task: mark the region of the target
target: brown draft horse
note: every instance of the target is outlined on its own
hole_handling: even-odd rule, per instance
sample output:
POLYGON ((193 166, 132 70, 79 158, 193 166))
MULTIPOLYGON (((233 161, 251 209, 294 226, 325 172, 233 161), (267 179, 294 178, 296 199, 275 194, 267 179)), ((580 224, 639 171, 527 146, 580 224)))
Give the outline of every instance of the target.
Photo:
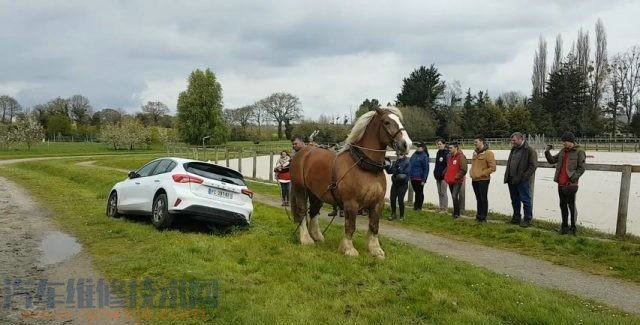
POLYGON ((383 259, 386 253, 381 249, 378 238, 379 219, 383 210, 386 187, 386 178, 382 170, 387 146, 391 146, 398 152, 407 154, 412 143, 401 122, 402 116, 396 107, 387 107, 365 113, 357 120, 345 142, 345 148, 337 153, 310 145, 297 152, 291 164, 291 207, 299 232, 299 239, 302 245, 312 245, 316 241, 325 241, 316 219, 324 203, 341 206, 345 213, 345 233, 339 247, 340 252, 348 256, 358 256, 358 252, 353 246, 352 237, 356 227, 356 215, 359 210, 366 209, 369 213, 368 249, 372 256, 383 259), (309 201, 309 214, 307 217, 307 201, 309 201))

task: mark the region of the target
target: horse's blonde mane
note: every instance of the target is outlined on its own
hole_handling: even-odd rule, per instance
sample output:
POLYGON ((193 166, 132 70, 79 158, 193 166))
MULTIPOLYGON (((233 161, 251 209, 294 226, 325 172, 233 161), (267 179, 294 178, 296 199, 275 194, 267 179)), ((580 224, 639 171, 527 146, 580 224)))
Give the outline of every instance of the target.
MULTIPOLYGON (((374 116, 377 112, 374 110, 361 115, 355 123, 351 131, 345 140, 345 144, 354 144, 359 141, 362 137, 368 125, 371 121, 374 116)), ((401 111, 396 107, 391 106, 387 107, 380 108, 380 109, 390 114, 394 114, 398 116, 402 121, 403 117, 401 111)))

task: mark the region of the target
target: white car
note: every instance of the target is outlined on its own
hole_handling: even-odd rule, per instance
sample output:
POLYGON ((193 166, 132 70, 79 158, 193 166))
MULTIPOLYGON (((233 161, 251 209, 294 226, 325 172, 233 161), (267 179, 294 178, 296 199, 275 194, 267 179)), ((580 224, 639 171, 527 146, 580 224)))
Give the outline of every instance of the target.
POLYGON ((166 229, 171 225, 175 217, 179 215, 189 215, 213 223, 221 225, 250 225, 253 209, 253 192, 247 188, 243 176, 239 173, 229 168, 201 161, 178 158, 159 158, 148 163, 136 171, 130 172, 127 179, 114 185, 109 194, 107 209, 107 215, 111 217, 118 217, 122 214, 142 214, 151 216, 153 225, 159 229, 166 229))

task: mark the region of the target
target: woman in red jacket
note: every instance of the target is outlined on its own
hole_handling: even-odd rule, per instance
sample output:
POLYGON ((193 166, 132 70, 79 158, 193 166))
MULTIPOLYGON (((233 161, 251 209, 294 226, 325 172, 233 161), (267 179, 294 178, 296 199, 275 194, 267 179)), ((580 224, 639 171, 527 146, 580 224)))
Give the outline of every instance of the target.
POLYGON ((277 180, 280 185, 281 189, 282 201, 282 206, 289 206, 290 178, 290 164, 291 158, 289 154, 285 149, 280 153, 280 157, 278 161, 274 170, 277 180))
POLYGON ((461 209, 460 192, 467 170, 467 159, 460 148, 458 142, 451 143, 451 153, 448 160, 445 178, 446 183, 449 185, 452 197, 454 210, 453 213, 453 218, 456 219, 460 217, 461 209))

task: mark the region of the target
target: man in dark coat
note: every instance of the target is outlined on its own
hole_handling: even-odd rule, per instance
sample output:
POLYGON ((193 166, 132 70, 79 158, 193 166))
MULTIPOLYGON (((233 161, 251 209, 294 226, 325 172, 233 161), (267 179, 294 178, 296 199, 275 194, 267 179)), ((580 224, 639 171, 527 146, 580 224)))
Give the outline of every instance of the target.
POLYGON ((532 220, 532 206, 530 182, 529 182, 537 167, 537 153, 525 140, 523 134, 519 132, 514 132, 511 137, 512 148, 507 163, 504 179, 504 183, 508 184, 513 210, 513 215, 510 223, 518 224, 522 227, 530 227, 532 220), (521 207, 524 206, 524 219, 521 218, 521 207))

